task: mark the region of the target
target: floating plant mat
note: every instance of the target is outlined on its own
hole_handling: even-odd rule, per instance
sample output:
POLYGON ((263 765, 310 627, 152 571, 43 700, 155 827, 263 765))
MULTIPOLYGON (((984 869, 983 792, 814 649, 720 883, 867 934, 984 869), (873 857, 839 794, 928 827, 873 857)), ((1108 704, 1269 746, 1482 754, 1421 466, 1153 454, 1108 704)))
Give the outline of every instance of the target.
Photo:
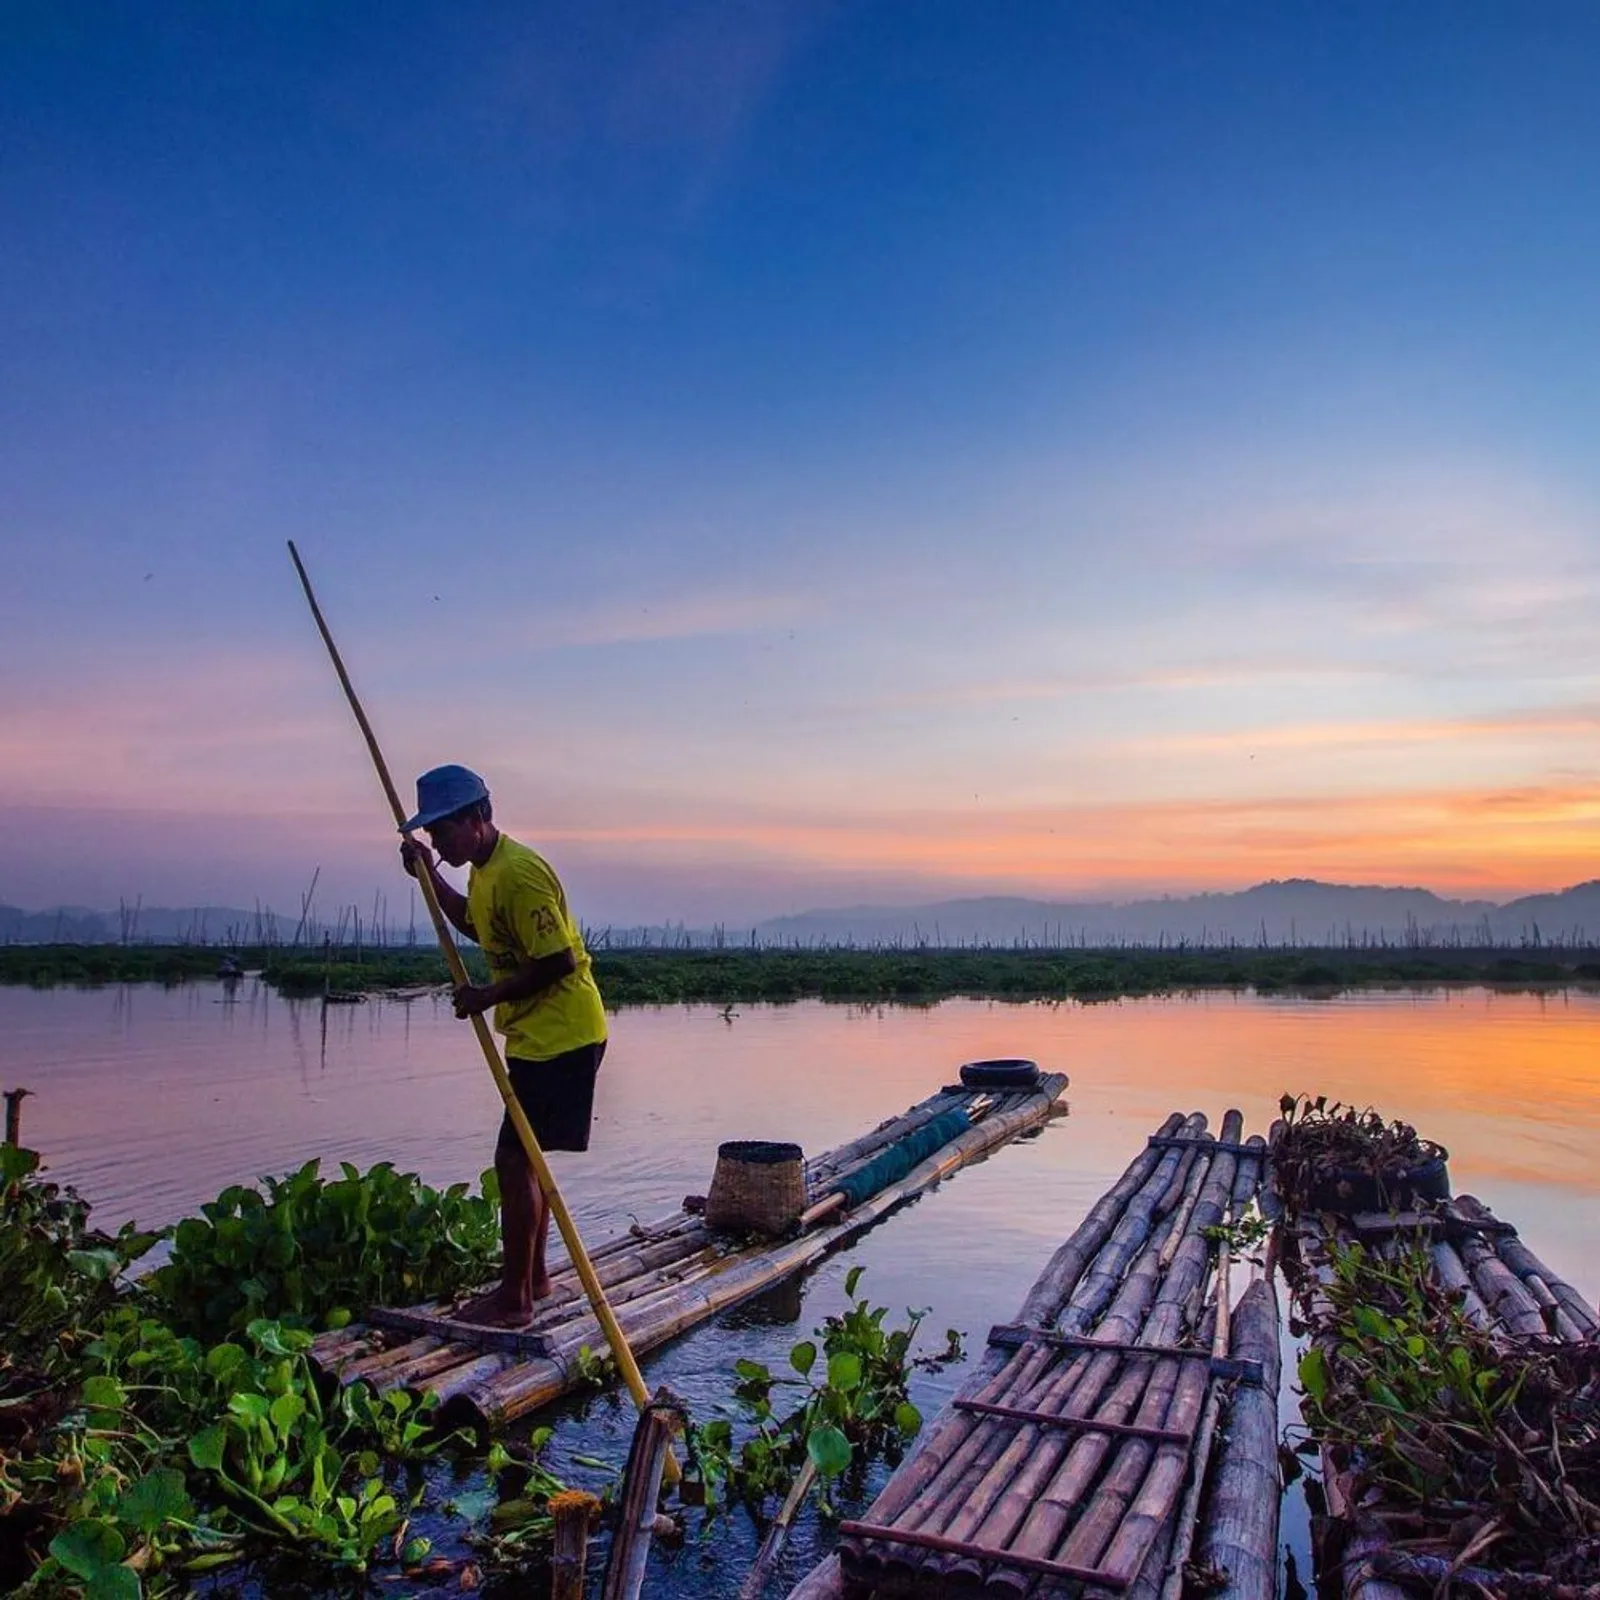
POLYGON ((1285 1095, 1279 1104, 1284 1118, 1275 1128, 1273 1140, 1274 1178, 1278 1192, 1290 1211, 1330 1210, 1346 1214, 1408 1203, 1414 1199, 1448 1198, 1447 1151, 1400 1120, 1386 1121, 1378 1112, 1317 1098, 1285 1095))
POLYGON ((1395 1583, 1439 1596, 1495 1595, 1600 1600, 1600 1354, 1594 1313, 1478 1204, 1465 1197, 1427 1218, 1437 1225, 1408 1232, 1373 1232, 1361 1243, 1352 1228, 1305 1224, 1286 1263, 1311 1340, 1299 1371, 1305 1423, 1322 1458, 1336 1548, 1324 1548, 1325 1566, 1338 1562, 1347 1596, 1395 1583))

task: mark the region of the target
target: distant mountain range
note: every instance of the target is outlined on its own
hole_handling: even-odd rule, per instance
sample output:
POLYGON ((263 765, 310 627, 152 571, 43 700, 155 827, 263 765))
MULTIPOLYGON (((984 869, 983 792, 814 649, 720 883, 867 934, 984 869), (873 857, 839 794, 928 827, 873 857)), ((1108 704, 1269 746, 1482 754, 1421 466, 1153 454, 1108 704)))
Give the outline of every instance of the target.
POLYGON ((896 908, 866 906, 808 912, 762 922, 755 931, 759 942, 780 944, 1117 946, 1167 944, 1340 946, 1366 943, 1453 944, 1586 943, 1600 941, 1600 879, 1557 892, 1524 897, 1503 905, 1488 901, 1448 899, 1422 889, 1330 884, 1304 878, 1266 882, 1242 891, 1111 903, 1100 901, 1051 902, 1014 897, 983 897, 896 908))
MULTIPOLYGON (((959 899, 906 907, 863 906, 811 911, 764 921, 747 931, 651 926, 610 932, 610 943, 703 946, 716 943, 769 945, 1096 946, 1177 944, 1338 946, 1367 944, 1600 944, 1600 880, 1504 903, 1441 897, 1423 889, 1331 884, 1305 879, 1266 882, 1242 891, 1131 901, 1055 901, 993 896, 959 899)), ((292 939, 298 918, 218 906, 187 908, 137 907, 108 912, 68 906, 33 912, 0 903, 0 942, 253 942, 269 927, 282 943, 292 939)), ((324 927, 314 922, 302 937, 320 945, 324 927)), ((404 942, 409 932, 390 929, 389 942, 404 942)))

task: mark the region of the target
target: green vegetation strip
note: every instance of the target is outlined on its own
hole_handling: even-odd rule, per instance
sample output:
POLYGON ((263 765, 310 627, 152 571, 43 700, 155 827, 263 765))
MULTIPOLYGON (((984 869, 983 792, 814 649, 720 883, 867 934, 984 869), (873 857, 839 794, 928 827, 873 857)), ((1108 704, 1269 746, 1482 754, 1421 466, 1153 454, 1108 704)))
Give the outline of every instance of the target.
MULTIPOLYGON (((1533 949, 1373 947, 1326 949, 877 949, 601 950, 594 954, 595 972, 610 1006, 776 1002, 818 999, 837 1002, 922 1004, 958 997, 1028 1000, 1095 1000, 1211 989, 1335 993, 1348 989, 1469 983, 1536 988, 1600 983, 1600 952, 1537 948, 1533 949)), ((41 986, 155 982, 171 984, 216 977, 224 951, 208 946, 20 945, 0 947, 0 983, 41 986)), ((286 996, 339 998, 443 984, 449 980, 442 959, 433 950, 380 948, 353 956, 269 947, 225 952, 286 996)), ((468 967, 480 982, 486 977, 480 954, 468 951, 468 967)))

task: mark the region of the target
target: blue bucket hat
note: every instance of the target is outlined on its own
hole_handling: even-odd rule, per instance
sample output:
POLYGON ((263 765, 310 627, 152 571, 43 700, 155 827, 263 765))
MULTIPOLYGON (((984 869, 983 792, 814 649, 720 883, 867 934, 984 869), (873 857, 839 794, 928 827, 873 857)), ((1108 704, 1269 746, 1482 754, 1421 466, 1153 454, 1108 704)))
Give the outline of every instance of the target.
POLYGON ((488 798, 489 791, 482 777, 463 766, 448 764, 430 770, 418 777, 416 786, 418 812, 402 825, 402 833, 426 827, 439 820, 474 803, 488 798))

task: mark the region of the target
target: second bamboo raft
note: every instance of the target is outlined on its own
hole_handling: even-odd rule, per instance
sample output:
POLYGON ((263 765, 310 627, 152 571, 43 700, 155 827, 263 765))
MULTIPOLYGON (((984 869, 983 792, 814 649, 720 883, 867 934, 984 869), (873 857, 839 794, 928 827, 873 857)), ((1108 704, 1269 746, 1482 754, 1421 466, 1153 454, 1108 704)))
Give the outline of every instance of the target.
POLYGON ((1177 1594, 1191 1552, 1227 1573, 1220 1591, 1234 1600, 1270 1600, 1275 1592, 1278 1493, 1276 1429, 1278 1311, 1267 1279, 1253 1282, 1235 1308, 1231 1302, 1227 1224, 1244 1213, 1260 1190, 1266 1149, 1261 1137, 1241 1144, 1242 1117, 1230 1111, 1218 1140, 1205 1135, 1205 1116, 1173 1114, 1047 1265, 1012 1324, 997 1326, 972 1374, 861 1519, 842 1523, 839 1551, 798 1586, 790 1600, 883 1595, 1095 1596, 1177 1594), (1225 1404, 1231 1401, 1225 1435, 1209 1479, 1204 1470, 1225 1404), (1201 1481, 1210 1482, 1209 1510, 1202 1526, 1197 1514, 1201 1481))
MULTIPOLYGON (((1458 1294, 1464 1316, 1508 1348, 1528 1338, 1593 1347, 1600 1338, 1600 1316, 1573 1286, 1551 1271, 1520 1238, 1515 1227, 1495 1217, 1488 1207, 1468 1194, 1424 1210, 1398 1213, 1306 1214, 1296 1220, 1295 1248, 1288 1258, 1292 1281, 1317 1331, 1313 1342, 1328 1341, 1331 1320, 1324 1288, 1327 1246, 1360 1244, 1381 1257, 1414 1241, 1426 1246, 1431 1277, 1442 1289, 1458 1294)), ((1313 1524, 1318 1571, 1328 1575, 1328 1590, 1350 1600, 1405 1600, 1418 1591, 1443 1593, 1455 1581, 1466 1592, 1497 1593, 1504 1577, 1477 1564, 1458 1572, 1450 1560, 1413 1555, 1389 1533, 1390 1518, 1403 1517, 1405 1508, 1372 1501, 1358 1494, 1356 1471, 1323 1443, 1320 1450, 1327 1514, 1313 1524)))

